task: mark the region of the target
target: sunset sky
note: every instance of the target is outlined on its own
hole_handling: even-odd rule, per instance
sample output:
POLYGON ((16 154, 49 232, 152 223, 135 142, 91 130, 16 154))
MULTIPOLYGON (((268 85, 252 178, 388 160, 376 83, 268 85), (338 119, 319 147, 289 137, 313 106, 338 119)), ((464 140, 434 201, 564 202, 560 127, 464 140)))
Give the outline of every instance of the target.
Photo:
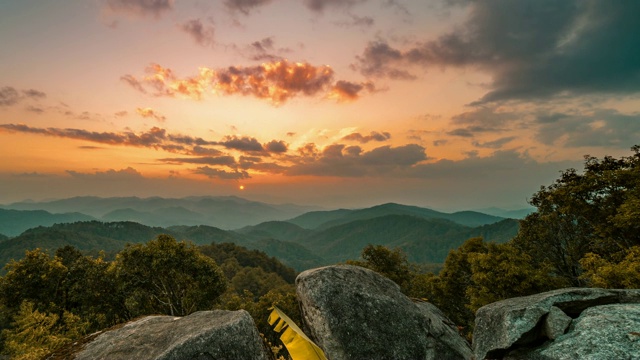
POLYGON ((583 156, 627 156, 633 144, 640 144, 640 0, 574 1, 368 0, 0 0, 0 204, 27 199, 40 200, 84 195, 179 197, 193 195, 233 195, 259 201, 354 208, 392 201, 450 211, 488 207, 522 208, 541 185, 549 185, 565 168, 581 168, 583 156))

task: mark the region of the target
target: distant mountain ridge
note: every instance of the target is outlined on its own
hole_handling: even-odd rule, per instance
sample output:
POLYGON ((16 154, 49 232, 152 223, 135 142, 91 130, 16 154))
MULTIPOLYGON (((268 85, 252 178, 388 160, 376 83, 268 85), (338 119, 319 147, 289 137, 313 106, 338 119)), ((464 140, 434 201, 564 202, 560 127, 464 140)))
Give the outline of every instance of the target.
POLYGON ((409 215, 426 219, 443 219, 467 226, 480 226, 495 223, 505 219, 505 218, 472 211, 463 211, 452 213, 446 213, 426 208, 399 204, 395 203, 387 203, 363 209, 350 210, 342 209, 330 211, 316 211, 307 213, 287 221, 307 229, 321 229, 343 224, 357 220, 363 220, 388 215, 409 215))
POLYGON ((6 230, 7 224, 0 215, 0 233, 10 236, 14 236, 31 227, 39 225, 48 226, 58 222, 65 222, 93 220, 114 221, 133 221, 150 226, 197 225, 207 225, 229 230, 272 220, 282 220, 297 216, 309 211, 317 210, 318 207, 289 204, 270 204, 252 201, 233 196, 209 197, 166 198, 156 197, 145 198, 131 197, 117 197, 105 198, 88 196, 40 202, 19 202, 0 207, 7 210, 20 210, 24 211, 43 210, 53 214, 76 213, 85 214, 85 218, 74 218, 36 223, 32 222, 24 226, 14 226, 10 232, 6 230))

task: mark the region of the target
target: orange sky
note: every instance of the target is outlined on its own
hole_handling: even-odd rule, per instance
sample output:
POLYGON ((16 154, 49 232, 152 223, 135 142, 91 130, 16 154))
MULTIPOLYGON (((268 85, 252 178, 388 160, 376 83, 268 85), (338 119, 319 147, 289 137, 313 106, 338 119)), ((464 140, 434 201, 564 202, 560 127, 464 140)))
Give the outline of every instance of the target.
POLYGON ((262 201, 304 203, 332 207, 361 207, 391 201, 449 210, 495 206, 521 208, 540 185, 549 185, 564 168, 580 167, 583 154, 625 156, 640 137, 640 41, 636 2, 574 1, 543 3, 539 1, 333 0, 230 0, 211 2, 183 0, 63 0, 54 2, 26 1, 0 2, 0 204, 27 199, 45 199, 84 195, 140 196, 235 195, 262 201))

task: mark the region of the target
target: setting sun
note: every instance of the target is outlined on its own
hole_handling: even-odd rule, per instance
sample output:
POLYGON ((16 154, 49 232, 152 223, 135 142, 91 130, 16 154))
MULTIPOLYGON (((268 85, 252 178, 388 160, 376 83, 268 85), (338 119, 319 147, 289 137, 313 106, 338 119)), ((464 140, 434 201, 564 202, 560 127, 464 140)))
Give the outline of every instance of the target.
POLYGON ((239 190, 244 190, 245 188, 245 186, 244 185, 240 185, 239 188, 239 190))

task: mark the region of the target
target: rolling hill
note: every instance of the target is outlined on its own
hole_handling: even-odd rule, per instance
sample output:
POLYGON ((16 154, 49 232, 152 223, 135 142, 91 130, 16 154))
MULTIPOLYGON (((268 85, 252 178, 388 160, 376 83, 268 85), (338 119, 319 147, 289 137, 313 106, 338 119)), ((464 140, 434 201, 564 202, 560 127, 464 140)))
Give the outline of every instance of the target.
POLYGON ((93 217, 76 212, 57 214, 53 214, 47 211, 41 210, 24 210, 26 211, 14 210, 0 209, 0 233, 10 237, 18 235, 28 229, 39 226, 50 226, 59 223, 64 223, 71 222, 96 220, 93 217))

